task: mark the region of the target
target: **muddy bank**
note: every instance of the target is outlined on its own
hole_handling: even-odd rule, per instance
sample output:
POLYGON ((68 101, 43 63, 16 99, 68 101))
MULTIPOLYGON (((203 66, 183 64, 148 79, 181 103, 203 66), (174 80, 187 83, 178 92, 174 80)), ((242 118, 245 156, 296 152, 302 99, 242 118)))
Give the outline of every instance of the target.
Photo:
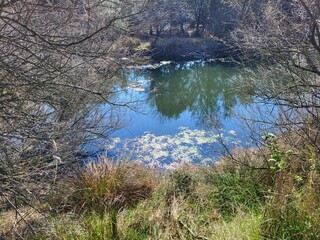
POLYGON ((149 40, 150 44, 149 50, 145 51, 144 55, 157 62, 162 61, 173 61, 177 62, 195 60, 205 60, 219 58, 225 58, 234 57, 237 53, 236 49, 229 44, 227 44, 219 40, 211 38, 178 38, 155 38, 149 40))

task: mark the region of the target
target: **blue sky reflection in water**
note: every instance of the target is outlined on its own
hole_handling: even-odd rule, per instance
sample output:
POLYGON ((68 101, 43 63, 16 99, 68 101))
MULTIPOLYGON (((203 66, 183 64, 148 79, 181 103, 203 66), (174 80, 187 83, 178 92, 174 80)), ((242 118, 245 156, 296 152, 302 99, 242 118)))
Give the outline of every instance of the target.
POLYGON ((190 62, 182 64, 168 64, 155 69, 128 69, 123 74, 124 83, 122 87, 126 90, 117 96, 117 101, 124 102, 136 101, 131 105, 135 110, 127 110, 121 115, 127 122, 126 127, 115 132, 105 144, 107 154, 114 157, 129 156, 135 160, 140 161, 150 166, 161 167, 167 169, 172 169, 180 164, 192 162, 197 163, 213 162, 217 156, 217 152, 222 149, 218 143, 218 137, 222 137, 229 146, 244 145, 249 139, 240 122, 236 117, 235 113, 244 109, 250 102, 250 98, 244 95, 238 85, 241 74, 238 69, 229 64, 223 63, 212 63, 190 62), (217 134, 217 128, 221 135, 217 134))

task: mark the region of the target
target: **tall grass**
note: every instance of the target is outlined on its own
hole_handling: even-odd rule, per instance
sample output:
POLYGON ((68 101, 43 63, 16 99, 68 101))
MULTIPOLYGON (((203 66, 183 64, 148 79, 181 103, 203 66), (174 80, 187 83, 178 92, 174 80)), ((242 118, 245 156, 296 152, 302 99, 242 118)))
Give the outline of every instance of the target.
MULTIPOLYGON (((96 240, 115 239, 112 230, 112 223, 108 215, 102 215, 95 213, 89 213, 91 214, 86 214, 80 217, 72 214, 62 214, 58 216, 52 217, 47 218, 45 223, 42 223, 41 229, 32 239, 49 239, 56 240, 60 239, 67 240, 72 240, 76 239, 81 240, 87 240, 92 239, 96 240)), ((38 230, 40 227, 38 225, 38 230)))
POLYGON ((41 218, 34 226, 37 234, 32 236, 38 239, 115 239, 128 240, 157 239, 161 240, 172 239, 320 239, 320 197, 318 159, 311 149, 308 149, 309 154, 295 153, 288 155, 283 155, 289 147, 281 143, 275 143, 277 148, 267 148, 262 151, 242 150, 236 150, 233 159, 224 159, 212 167, 203 167, 189 166, 181 168, 172 173, 157 173, 153 170, 133 162, 125 161, 114 162, 104 158, 98 162, 90 163, 76 176, 67 176, 61 186, 64 190, 59 201, 54 199, 53 203, 62 202, 65 208, 60 208, 53 214, 49 211, 50 217, 45 220, 41 218), (284 160, 284 167, 273 169, 273 163, 268 162, 270 158, 284 160))
MULTIPOLYGON (((147 168, 141 164, 131 161, 115 161, 102 157, 99 161, 90 163, 78 173, 68 177, 60 182, 60 187, 55 195, 50 197, 51 208, 57 209, 59 213, 71 211, 80 214, 80 216, 86 215, 87 217, 82 220, 86 222, 86 226, 83 231, 90 235, 96 235, 93 239, 98 238, 100 233, 103 236, 110 235, 112 239, 119 239, 117 225, 118 213, 125 208, 131 207, 144 200, 150 198, 157 185, 157 179, 155 171, 147 168)), ((69 233, 67 232, 67 239, 69 233)))
POLYGON ((320 199, 319 170, 317 167, 317 163, 320 159, 317 152, 317 149, 313 148, 303 140, 299 134, 290 133, 290 141, 285 141, 289 138, 273 138, 267 143, 270 150, 270 162, 272 163, 270 174, 274 179, 273 185, 270 186, 269 200, 265 206, 264 221, 260 228, 266 238, 279 239, 320 239, 320 199), (293 146, 291 142, 296 142, 293 146))
POLYGON ((75 183, 78 187, 78 191, 73 195, 81 208, 90 209, 94 210, 98 212, 103 212, 111 208, 120 209, 125 206, 129 206, 149 197, 150 197, 157 184, 155 176, 155 172, 145 167, 141 164, 131 161, 111 161, 106 158, 102 158, 99 162, 88 164, 75 183))
MULTIPOLYGON (((225 176, 219 175, 211 169, 210 171, 195 167, 193 168, 179 170, 166 178, 162 185, 149 201, 139 204, 137 208, 131 211, 123 217, 122 231, 126 233, 126 239, 230 239, 237 239, 235 236, 242 236, 238 239, 252 239, 249 237, 260 236, 259 227, 261 220, 261 216, 258 212, 260 206, 259 202, 260 196, 249 197, 245 199, 248 189, 242 189, 239 183, 231 184, 231 188, 237 186, 235 190, 227 189, 234 176, 226 174, 225 176), (220 205, 220 197, 234 205, 232 216, 225 218, 224 206, 220 205), (243 201, 236 203, 238 193, 236 191, 243 192, 243 201), (220 177, 224 181, 211 181, 214 173, 216 179, 220 177), (227 191, 219 191, 224 188, 227 191)), ((250 182, 245 186, 250 189, 254 189, 255 185, 250 182)))

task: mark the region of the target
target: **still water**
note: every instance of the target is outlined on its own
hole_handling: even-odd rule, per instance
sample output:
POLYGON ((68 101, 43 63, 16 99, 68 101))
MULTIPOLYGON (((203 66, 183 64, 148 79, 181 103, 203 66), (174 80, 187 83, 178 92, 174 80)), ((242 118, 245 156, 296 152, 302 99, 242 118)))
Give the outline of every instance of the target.
POLYGON ((123 71, 121 88, 125 90, 118 94, 114 101, 128 103, 130 107, 120 114, 125 123, 125 127, 113 133, 108 141, 104 143, 104 148, 107 155, 111 157, 129 157, 134 160, 142 162, 147 165, 167 169, 173 169, 181 164, 190 163, 210 163, 216 160, 218 155, 223 149, 219 143, 223 141, 228 147, 245 146, 249 140, 248 133, 238 115, 239 112, 244 112, 247 106, 251 104, 252 99, 245 94, 239 83, 242 76, 241 71, 231 64, 220 62, 205 63, 201 62, 189 62, 181 64, 167 64, 154 69, 146 68, 134 68, 123 71))

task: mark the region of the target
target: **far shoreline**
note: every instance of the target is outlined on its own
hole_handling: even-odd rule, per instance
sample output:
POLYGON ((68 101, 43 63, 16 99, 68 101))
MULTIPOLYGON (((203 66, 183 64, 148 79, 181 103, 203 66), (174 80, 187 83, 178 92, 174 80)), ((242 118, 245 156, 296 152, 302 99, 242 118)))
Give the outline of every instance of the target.
POLYGON ((197 61, 210 62, 220 60, 228 62, 233 62, 238 59, 240 54, 238 49, 230 43, 224 41, 216 38, 209 38, 201 37, 203 38, 187 37, 151 37, 145 38, 141 37, 131 38, 136 42, 134 46, 131 47, 127 56, 120 59, 128 66, 137 66, 161 64, 161 62, 169 63, 178 63, 192 61, 197 61))

